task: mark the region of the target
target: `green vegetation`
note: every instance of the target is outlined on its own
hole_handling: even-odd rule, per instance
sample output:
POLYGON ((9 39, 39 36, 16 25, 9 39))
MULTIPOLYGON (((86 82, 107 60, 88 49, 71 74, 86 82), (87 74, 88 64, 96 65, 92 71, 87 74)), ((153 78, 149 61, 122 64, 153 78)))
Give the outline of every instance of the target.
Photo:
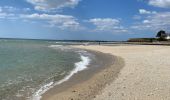
POLYGON ((166 38, 169 36, 170 36, 170 35, 163 30, 161 30, 156 34, 156 38, 132 38, 127 41, 130 42, 150 42, 163 41, 169 41, 170 39, 166 38))
POLYGON ((127 41, 129 42, 150 42, 157 41, 157 39, 155 38, 132 38, 127 41))
POLYGON ((158 32, 156 36, 157 37, 159 41, 167 41, 167 39, 168 33, 167 33, 163 30, 162 30, 158 32))

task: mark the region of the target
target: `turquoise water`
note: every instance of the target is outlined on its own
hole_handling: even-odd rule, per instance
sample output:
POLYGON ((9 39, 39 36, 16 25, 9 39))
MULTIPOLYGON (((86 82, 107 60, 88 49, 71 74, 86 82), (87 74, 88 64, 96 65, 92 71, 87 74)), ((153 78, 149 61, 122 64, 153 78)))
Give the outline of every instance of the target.
POLYGON ((52 81, 55 82, 60 80, 64 77, 69 74, 70 71, 74 69, 75 65, 75 62, 79 62, 81 59, 80 60, 80 55, 74 50, 69 49, 71 50, 55 49, 48 46, 55 44, 55 42, 44 41, 26 40, 17 40, 1 39, 0 42, 0 100, 24 100, 31 99, 30 97, 39 89, 43 86, 52 81))

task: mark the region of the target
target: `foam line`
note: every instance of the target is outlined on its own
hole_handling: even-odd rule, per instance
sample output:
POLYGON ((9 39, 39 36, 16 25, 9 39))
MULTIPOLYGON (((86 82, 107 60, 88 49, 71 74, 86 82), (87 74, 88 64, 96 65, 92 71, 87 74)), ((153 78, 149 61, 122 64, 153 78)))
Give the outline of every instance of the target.
POLYGON ((34 97, 30 100, 40 100, 42 98, 42 94, 43 94, 48 91, 48 90, 52 88, 56 85, 58 85, 68 80, 75 74, 86 69, 87 69, 87 68, 90 63, 91 59, 87 56, 85 56, 80 53, 79 52, 81 60, 80 62, 76 62, 75 64, 75 68, 70 72, 70 74, 65 77, 61 80, 55 83, 53 82, 51 82, 43 86, 37 91, 35 93, 33 96, 34 97))

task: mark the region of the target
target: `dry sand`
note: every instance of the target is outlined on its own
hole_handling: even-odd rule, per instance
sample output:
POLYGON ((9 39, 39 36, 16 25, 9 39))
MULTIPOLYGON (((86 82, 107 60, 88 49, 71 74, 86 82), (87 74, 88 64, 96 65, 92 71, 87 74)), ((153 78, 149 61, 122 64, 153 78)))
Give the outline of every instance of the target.
POLYGON ((119 77, 114 81, 103 89, 100 94, 96 96, 95 100, 170 100, 170 56, 169 51, 170 53, 170 47, 166 46, 147 46, 143 45, 145 46, 118 46, 114 47, 104 46, 80 46, 80 48, 90 49, 91 50, 100 51, 105 53, 109 53, 114 55, 122 57, 125 61, 125 65, 121 71, 119 77))
MULTIPOLYGON (((134 46, 75 46, 78 48, 86 49, 90 50, 99 51, 105 53, 107 53, 123 58, 125 62, 125 66, 121 69, 120 73, 114 75, 118 75, 117 79, 108 77, 108 76, 113 75, 110 71, 111 68, 113 72, 114 68, 113 66, 106 69, 95 75, 90 79, 82 84, 79 84, 73 87, 67 91, 57 94, 49 99, 50 100, 92 100, 90 99, 99 100, 170 100, 170 57, 169 50, 170 52, 170 47, 166 46, 151 46, 147 45, 147 46, 143 45, 137 46, 138 45, 134 46), (101 86, 103 88, 100 88, 100 86, 95 87, 96 82, 105 82, 107 82, 105 84, 101 86), (71 89, 77 89, 80 91, 81 95, 75 93, 67 92, 72 90, 71 89), (88 87, 82 87, 87 84, 91 84, 92 92, 90 92, 90 90, 86 88, 88 87), (93 97, 88 98, 84 98, 92 95, 90 94, 92 93, 93 97), (106 81, 108 78, 113 80, 106 81), (106 75, 106 77, 102 78, 104 77, 101 75, 106 75), (62 99, 57 97, 63 97, 62 99), (96 80, 95 82, 97 76, 97 81, 96 80), (101 80, 103 81, 98 81, 101 80), (83 91, 86 90, 88 91, 83 91)), ((76 91, 71 91, 74 92, 78 92, 76 91)), ((116 63, 119 64, 121 63, 116 63)))

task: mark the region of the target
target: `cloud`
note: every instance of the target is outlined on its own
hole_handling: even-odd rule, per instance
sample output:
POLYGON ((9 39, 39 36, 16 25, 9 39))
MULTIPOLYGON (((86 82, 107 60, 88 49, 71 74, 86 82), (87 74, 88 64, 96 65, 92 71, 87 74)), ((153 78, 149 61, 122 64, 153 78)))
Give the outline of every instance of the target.
POLYGON ((17 19, 17 18, 16 14, 15 14, 11 12, 10 12, 12 7, 9 8, 9 6, 3 6, 5 7, 0 7, 0 20, 8 19, 9 20, 13 20, 17 19))
POLYGON ((139 30, 152 30, 156 31, 161 29, 170 30, 170 12, 162 12, 152 15, 150 15, 145 18, 144 19, 143 21, 136 24, 131 27, 139 30))
POLYGON ((2 12, 3 11, 1 7, 0 8, 0 12, 2 12))
POLYGON ((5 6, 0 8, 7 12, 14 12, 20 10, 18 8, 11 6, 5 6))
POLYGON ((3 19, 12 17, 16 16, 14 14, 2 13, 0 13, 0 19, 3 19))
POLYGON ((20 17, 25 19, 38 20, 42 20, 48 23, 49 25, 49 26, 53 27, 57 27, 64 30, 65 29, 78 30, 83 28, 80 26, 80 24, 75 17, 67 15, 62 15, 58 14, 52 15, 46 14, 42 14, 34 13, 36 14, 25 15, 21 15, 20 17))
POLYGON ((31 9, 29 8, 23 8, 22 10, 25 12, 31 11, 31 9))
POLYGON ((142 14, 156 14, 158 12, 154 11, 150 11, 143 9, 139 9, 139 13, 142 14))
POLYGON ((0 6, 0 12, 11 13, 19 13, 28 12, 32 10, 29 8, 19 8, 11 6, 0 6))
POLYGON ((127 32, 127 30, 123 27, 120 25, 120 20, 116 19, 108 18, 93 18, 95 19, 91 19, 87 22, 89 22, 96 26, 95 32, 96 31, 100 31, 98 32, 104 31, 116 33, 121 32, 127 32))
POLYGON ((74 8, 77 4, 78 6, 78 3, 82 0, 28 0, 26 1, 34 5, 36 7, 34 7, 36 10, 47 11, 59 9, 67 7, 74 8))
POLYGON ((15 21, 19 18, 18 17, 16 14, 10 13, 0 12, 0 21, 6 20, 5 21, 7 20, 10 21, 15 21))
POLYGON ((157 7, 166 8, 170 8, 170 0, 149 0, 149 5, 151 5, 157 7))
POLYGON ((133 18, 135 20, 140 20, 142 17, 138 15, 134 15, 133 18))
POLYGON ((27 12, 31 10, 30 8, 24 8, 20 9, 22 8, 18 8, 11 6, 0 6, 0 20, 12 20, 13 21, 19 19, 19 13, 23 13, 27 12))

